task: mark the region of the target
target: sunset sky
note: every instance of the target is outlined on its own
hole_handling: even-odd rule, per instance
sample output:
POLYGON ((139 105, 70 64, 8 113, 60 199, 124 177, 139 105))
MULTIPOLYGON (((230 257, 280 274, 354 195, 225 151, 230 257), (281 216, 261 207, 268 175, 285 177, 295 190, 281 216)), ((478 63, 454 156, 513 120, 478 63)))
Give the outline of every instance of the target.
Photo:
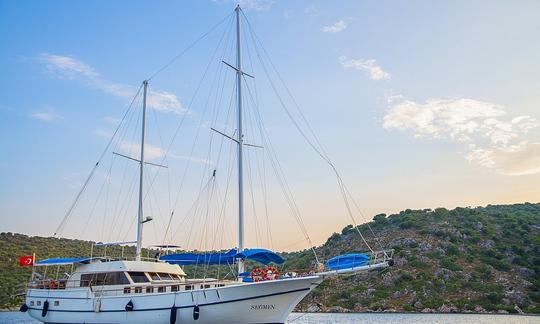
MULTIPOLYGON (((440 2, 412 1, 290 1, 240 0, 244 13, 310 125, 306 125, 276 73, 271 78, 281 97, 276 96, 257 59, 256 45, 244 21, 244 70, 256 77, 246 81, 246 141, 265 148, 249 148, 246 185, 247 246, 265 246, 280 250, 294 250, 308 247, 269 162, 262 162, 270 149, 257 127, 256 103, 304 225, 314 244, 320 244, 350 222, 333 172, 303 138, 281 105, 280 98, 312 142, 311 128, 340 173, 365 216, 355 211, 356 222, 363 223, 379 213, 394 213, 407 208, 416 209, 540 201, 540 1, 462 1, 440 2), (251 90, 257 100, 248 97, 251 90)), ((220 62, 222 58, 234 65, 233 1, 0 1, 0 133, 2 152, 0 159, 0 230, 47 236, 52 235, 86 179, 141 84, 216 24, 216 28, 150 81, 147 153, 152 163, 166 162, 168 169, 148 166, 148 183, 156 179, 145 205, 145 214, 155 218, 145 229, 145 245, 162 242, 171 211, 175 211, 167 240, 189 248, 223 248, 236 246, 236 191, 233 143, 210 130, 210 126, 234 134, 234 118, 228 115, 235 74, 220 62), (216 104, 218 82, 223 82, 226 95, 216 104), (168 148, 179 124, 181 132, 168 148), (215 184, 208 182, 215 168, 215 184), (223 220, 217 211, 225 205, 223 220)), ((136 178, 137 165, 108 151, 60 236, 99 240, 133 240, 135 236, 136 192, 129 193, 136 178)), ((138 156, 141 98, 136 98, 135 110, 119 133, 124 137, 113 145, 122 155, 138 156)))

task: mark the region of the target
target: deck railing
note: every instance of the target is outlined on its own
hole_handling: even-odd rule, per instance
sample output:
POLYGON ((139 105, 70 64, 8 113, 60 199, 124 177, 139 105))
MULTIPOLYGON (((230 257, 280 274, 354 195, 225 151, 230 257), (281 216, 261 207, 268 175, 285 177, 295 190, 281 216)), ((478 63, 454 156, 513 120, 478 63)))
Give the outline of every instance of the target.
POLYGON ((58 280, 47 279, 28 283, 28 289, 60 290, 64 290, 72 288, 87 288, 96 296, 104 296, 128 294, 151 293, 161 293, 183 291, 192 291, 206 289, 220 288, 228 285, 237 284, 237 281, 212 279, 206 280, 196 280, 184 282, 157 282, 136 284, 114 285, 107 286, 95 285, 88 281, 84 281, 82 286, 80 280, 58 280))
POLYGON ((370 265, 374 264, 385 263, 383 262, 388 262, 393 259, 394 249, 389 249, 387 250, 374 251, 366 254, 370 255, 369 262, 370 265))

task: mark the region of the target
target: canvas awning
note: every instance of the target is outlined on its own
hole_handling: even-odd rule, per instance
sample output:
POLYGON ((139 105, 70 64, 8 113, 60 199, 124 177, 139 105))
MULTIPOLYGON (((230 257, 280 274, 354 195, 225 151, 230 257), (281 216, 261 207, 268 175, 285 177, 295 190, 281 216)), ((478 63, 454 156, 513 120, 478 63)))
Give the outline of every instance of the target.
POLYGON ((279 264, 281 264, 285 261, 279 255, 272 251, 265 249, 247 249, 238 254, 236 249, 232 249, 225 253, 181 253, 164 255, 160 257, 160 260, 173 264, 186 265, 206 264, 207 265, 234 264, 238 258, 243 260, 250 259, 264 264, 268 264, 272 262, 279 264))
POLYGON ((338 256, 332 258, 326 262, 326 267, 331 270, 337 270, 353 268, 365 265, 369 262, 369 255, 361 253, 353 253, 351 254, 346 254, 338 256))
POLYGON ((83 258, 51 258, 39 261, 34 263, 34 266, 47 266, 62 265, 66 265, 78 263, 89 263, 94 260, 100 259, 102 258, 96 257, 91 257, 93 258, 85 257, 83 258))

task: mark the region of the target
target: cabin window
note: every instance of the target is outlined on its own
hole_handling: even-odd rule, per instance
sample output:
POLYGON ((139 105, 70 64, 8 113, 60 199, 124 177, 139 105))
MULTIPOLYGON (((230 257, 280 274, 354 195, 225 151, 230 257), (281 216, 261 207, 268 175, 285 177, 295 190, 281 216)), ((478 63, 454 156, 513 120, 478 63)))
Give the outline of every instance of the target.
POLYGON ((92 274, 82 274, 81 277, 80 283, 80 287, 86 287, 90 286, 90 284, 92 280, 92 274))
POLYGON ((166 273, 158 273, 162 280, 174 280, 174 279, 170 274, 166 273))
POLYGON ((34 304, 34 301, 30 301, 30 306, 34 306, 35 302, 34 304))
POLYGON ((80 286, 83 287, 93 286, 112 285, 122 285, 130 283, 126 276, 124 272, 112 272, 108 273, 103 273, 83 274, 81 275, 80 286))
POLYGON ((106 277, 104 279, 104 285, 122 285, 129 284, 129 281, 124 272, 114 272, 112 273, 108 273, 106 277))
POLYGON ((41 306, 41 301, 37 301, 37 306, 41 306))
POLYGON ((224 284, 217 284, 216 287, 223 287, 226 285, 224 284))
POLYGON ((54 306, 59 306, 59 301, 57 300, 55 301, 54 302, 54 306))
POLYGON ((193 286, 191 285, 186 285, 185 288, 185 290, 192 290, 193 288, 193 286))
POLYGON ((129 294, 131 291, 130 287, 126 287, 123 289, 123 293, 125 294, 129 294))
POLYGON ((93 279, 92 278, 93 285, 97 286, 101 286, 105 284, 105 280, 107 277, 107 273, 96 273, 98 274, 94 274, 93 279))
POLYGON ((165 292, 165 287, 158 287, 158 293, 162 293, 165 292))
POLYGON ((129 272, 129 274, 132 279, 134 283, 144 283, 150 281, 144 272, 129 272))
POLYGON ((152 293, 153 291, 153 287, 151 286, 147 287, 146 288, 146 293, 152 293))
POLYGON ((160 276, 157 273, 151 272, 147 274, 149 274, 151 278, 151 279, 155 281, 160 280, 161 280, 160 276))
POLYGON ((142 293, 142 287, 135 287, 134 289, 134 293, 142 293))
POLYGON ((201 289, 204 289, 211 288, 211 285, 207 284, 203 284, 205 285, 201 285, 201 289))
POLYGON ((175 292, 179 290, 179 286, 178 285, 174 285, 172 286, 171 287, 171 292, 175 292))

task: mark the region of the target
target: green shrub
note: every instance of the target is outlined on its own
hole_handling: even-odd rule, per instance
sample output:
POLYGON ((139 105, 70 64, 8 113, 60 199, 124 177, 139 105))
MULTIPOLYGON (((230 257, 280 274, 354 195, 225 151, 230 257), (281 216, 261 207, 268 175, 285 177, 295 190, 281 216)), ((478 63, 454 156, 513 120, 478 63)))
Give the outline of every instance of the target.
POLYGON ((442 259, 440 262, 441 267, 446 268, 453 271, 462 271, 463 269, 460 265, 456 263, 454 258, 449 257, 442 259))

